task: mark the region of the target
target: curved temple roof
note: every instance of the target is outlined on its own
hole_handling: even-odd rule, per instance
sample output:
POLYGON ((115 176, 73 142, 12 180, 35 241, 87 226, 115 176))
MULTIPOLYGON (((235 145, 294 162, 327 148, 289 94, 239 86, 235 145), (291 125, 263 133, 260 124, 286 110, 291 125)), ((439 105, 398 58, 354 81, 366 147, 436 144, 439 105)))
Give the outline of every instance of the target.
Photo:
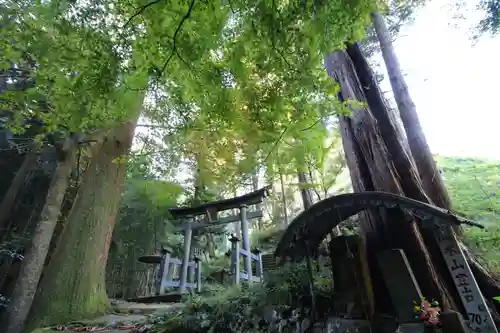
POLYGON ((176 219, 188 216, 195 216, 205 214, 207 210, 215 209, 217 211, 222 211, 234 208, 238 208, 242 205, 251 205, 256 204, 262 202, 265 197, 269 194, 271 187, 270 185, 258 190, 244 195, 232 198, 203 204, 198 206, 190 207, 177 207, 168 209, 172 215, 174 219, 176 219))
POLYGON ((297 259, 303 256, 305 251, 303 243, 295 241, 302 239, 307 239, 311 250, 317 247, 320 243, 333 228, 348 218, 366 209, 372 209, 380 207, 393 208, 398 207, 415 216, 421 220, 429 220, 435 217, 446 223, 455 224, 467 224, 483 228, 483 226, 461 217, 455 215, 446 210, 415 200, 390 193, 371 191, 365 192, 344 194, 328 198, 316 203, 307 210, 303 211, 293 220, 285 231, 280 240, 275 251, 275 256, 283 258, 288 257, 296 257, 297 259))

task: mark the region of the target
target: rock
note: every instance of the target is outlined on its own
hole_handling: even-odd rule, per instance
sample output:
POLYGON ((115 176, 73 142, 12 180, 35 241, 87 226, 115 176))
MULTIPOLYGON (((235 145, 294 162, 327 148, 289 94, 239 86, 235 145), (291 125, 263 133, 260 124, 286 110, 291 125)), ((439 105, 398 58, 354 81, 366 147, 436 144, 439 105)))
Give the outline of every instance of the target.
POLYGON ((299 333, 305 333, 310 327, 311 323, 309 318, 305 318, 300 324, 300 329, 299 333))
POLYGON ((325 331, 326 326, 325 323, 321 322, 320 322, 313 324, 312 332, 315 333, 324 333, 325 331))
POLYGON ((425 331, 425 325, 422 323, 406 323, 400 325, 397 330, 396 333, 424 333, 425 331))
POLYGON ((262 310, 262 315, 264 320, 269 324, 274 323, 277 319, 277 313, 274 307, 272 306, 265 306, 262 310))
POLYGON ((329 317, 327 320, 324 331, 326 333, 341 333, 348 332, 367 333, 371 332, 369 322, 365 320, 358 320, 348 319, 336 317, 329 317))

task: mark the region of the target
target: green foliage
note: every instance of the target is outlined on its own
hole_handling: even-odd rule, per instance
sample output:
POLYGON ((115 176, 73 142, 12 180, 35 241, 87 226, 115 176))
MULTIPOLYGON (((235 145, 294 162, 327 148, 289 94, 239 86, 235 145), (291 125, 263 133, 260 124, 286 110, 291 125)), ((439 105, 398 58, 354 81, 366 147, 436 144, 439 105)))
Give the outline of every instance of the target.
MULTIPOLYGON (((305 264, 287 264, 278 271, 271 273, 263 285, 253 285, 248 288, 229 287, 210 296, 194 296, 186 301, 185 308, 155 319, 155 326, 154 331, 167 333, 171 332, 180 333, 225 332, 262 332, 263 327, 259 329, 259 322, 265 317, 264 313, 266 308, 274 308, 279 312, 280 310, 309 309, 311 303, 310 299, 308 273, 305 264)), ((326 270, 315 274, 315 289, 316 297, 324 300, 321 305, 331 305, 332 286, 330 272, 326 270)))
MULTIPOLYGON (((175 206, 179 197, 184 191, 178 184, 152 179, 129 179, 126 184, 121 207, 117 224, 118 232, 123 228, 123 232, 129 231, 136 237, 141 236, 140 226, 145 227, 152 223, 155 225, 155 234, 157 245, 168 243, 168 236, 172 233, 173 226, 169 219, 168 208, 175 206)), ((175 247, 180 245, 175 243, 167 245, 175 247)), ((151 237, 151 233, 143 234, 146 237, 151 237)), ((149 239, 153 244, 155 240, 149 239)))
POLYGON ((259 230, 253 230, 250 236, 250 242, 253 247, 257 247, 264 253, 273 252, 280 238, 284 231, 284 228, 280 228, 279 226, 275 226, 270 228, 259 230))
POLYGON ((497 224, 500 211, 500 162, 483 160, 471 158, 438 158, 438 164, 443 170, 445 183, 448 188, 453 201, 453 206, 454 210, 468 218, 486 224, 497 224))
POLYGON ((113 235, 107 266, 107 291, 113 297, 122 293, 127 293, 121 297, 136 296, 136 292, 145 292, 140 290, 147 275, 148 266, 138 262, 138 256, 156 254, 161 246, 167 246, 178 254, 182 246, 182 238, 172 232, 173 226, 169 219, 168 208, 175 206, 184 189, 177 184, 155 179, 149 174, 146 165, 140 160, 132 163, 128 173, 128 177, 123 195, 122 201, 113 235))
POLYGON ((477 29, 479 34, 489 33, 494 36, 500 32, 500 0, 481 0, 480 3, 479 8, 483 10, 485 14, 478 24, 477 29))
POLYGON ((73 23, 60 8, 50 4, 30 3, 22 7, 16 2, 7 1, 2 7, 2 19, 0 29, 3 40, 0 44, 1 59, 0 70, 17 78, 2 91, 2 109, 14 111, 12 120, 9 124, 13 131, 22 132, 25 125, 24 120, 35 118, 40 120, 45 124, 44 129, 46 133, 65 132, 89 133, 99 128, 109 126, 118 120, 124 119, 128 114, 128 109, 121 108, 121 102, 131 96, 124 96, 120 85, 120 77, 125 78, 121 63, 123 59, 109 36, 97 30, 73 23))
POLYGON ((466 228, 464 234, 466 243, 473 248, 476 253, 480 254, 480 260, 495 272, 500 272, 500 253, 496 250, 500 245, 500 163, 496 161, 488 161, 474 158, 444 157, 437 157, 438 164, 443 170, 444 180, 451 196, 454 210, 459 214, 485 225, 486 229, 466 228))
MULTIPOLYGON (((335 113, 346 112, 345 106, 339 104, 335 95, 337 88, 322 67, 323 54, 344 46, 345 41, 359 39, 369 21, 369 14, 375 3, 371 1, 358 1, 346 3, 342 0, 317 4, 314 9, 298 2, 268 0, 257 3, 238 1, 217 5, 200 2, 158 2, 145 9, 126 26, 131 30, 145 29, 137 43, 145 50, 150 50, 148 60, 160 86, 164 86, 169 95, 147 115, 168 127, 173 118, 179 120, 175 135, 169 137, 169 145, 177 146, 184 156, 202 161, 199 168, 205 178, 212 178, 221 183, 234 181, 236 175, 253 169, 256 163, 278 164, 272 153, 283 143, 287 144, 287 160, 313 153, 321 145, 326 133, 322 124, 313 126, 317 119, 335 113)), ((121 16, 132 16, 144 3, 119 1, 116 5, 121 16)))
POLYGON ((213 258, 209 258, 209 260, 202 263, 203 267, 203 272, 202 277, 204 281, 210 284, 220 284, 220 274, 222 271, 229 270, 230 266, 230 258, 224 255, 213 258))

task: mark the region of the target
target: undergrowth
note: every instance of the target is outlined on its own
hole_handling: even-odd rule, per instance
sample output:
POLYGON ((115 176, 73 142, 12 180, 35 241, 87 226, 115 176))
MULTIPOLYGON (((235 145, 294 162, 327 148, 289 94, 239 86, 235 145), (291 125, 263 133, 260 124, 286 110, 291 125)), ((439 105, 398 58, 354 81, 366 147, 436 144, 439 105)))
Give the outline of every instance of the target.
MULTIPOLYGON (((250 286, 232 286, 207 296, 196 295, 186 299, 184 307, 158 317, 154 321, 154 332, 163 333, 206 333, 225 332, 229 333, 244 332, 272 332, 277 331, 286 332, 288 327, 294 329, 298 319, 306 316, 311 307, 311 302, 308 275, 305 264, 287 264, 278 270, 271 272, 264 283, 250 286)), ((330 269, 326 268, 314 273, 314 290, 317 303, 321 303, 321 310, 328 311, 328 305, 333 303, 331 299, 333 294, 330 269)))

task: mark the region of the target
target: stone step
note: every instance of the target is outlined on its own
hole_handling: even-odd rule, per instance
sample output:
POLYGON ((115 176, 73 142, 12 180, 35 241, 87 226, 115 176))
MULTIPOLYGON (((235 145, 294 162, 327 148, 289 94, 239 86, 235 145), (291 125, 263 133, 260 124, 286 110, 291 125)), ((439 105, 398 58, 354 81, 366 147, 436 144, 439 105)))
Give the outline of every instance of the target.
POLYGON ((268 271, 276 269, 277 267, 276 258, 275 260, 274 254, 270 253, 267 253, 262 255, 262 264, 264 272, 268 272, 268 271))

